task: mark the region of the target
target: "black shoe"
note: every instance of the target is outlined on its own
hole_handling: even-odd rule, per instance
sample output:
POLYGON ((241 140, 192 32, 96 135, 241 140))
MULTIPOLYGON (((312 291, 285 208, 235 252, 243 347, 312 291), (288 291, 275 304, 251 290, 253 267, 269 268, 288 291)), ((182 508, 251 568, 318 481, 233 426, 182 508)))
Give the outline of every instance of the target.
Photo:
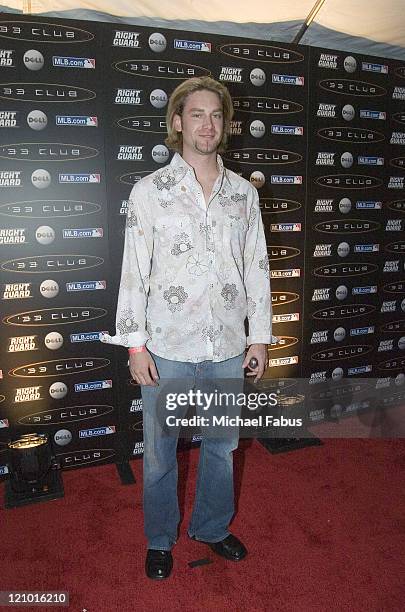
POLYGON ((171 551, 148 549, 145 564, 145 569, 147 577, 151 579, 164 579, 169 577, 173 566, 173 560, 171 551))
POLYGON ((248 551, 239 539, 235 535, 229 534, 226 538, 219 542, 215 543, 206 542, 201 540, 197 540, 195 536, 191 536, 191 539, 202 542, 206 544, 217 554, 229 560, 235 561, 239 561, 246 557, 248 551))

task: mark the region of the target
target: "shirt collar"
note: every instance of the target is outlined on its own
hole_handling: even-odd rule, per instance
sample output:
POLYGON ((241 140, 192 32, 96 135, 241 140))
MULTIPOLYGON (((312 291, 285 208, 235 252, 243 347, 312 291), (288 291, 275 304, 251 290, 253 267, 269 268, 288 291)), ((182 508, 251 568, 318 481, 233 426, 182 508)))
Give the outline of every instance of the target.
MULTIPOLYGON (((186 169, 193 178, 195 178, 195 172, 193 167, 186 162, 178 152, 175 152, 171 161, 170 165, 175 168, 182 168, 186 169)), ((219 170, 219 176, 218 178, 221 183, 225 177, 229 180, 228 174, 222 160, 221 156, 217 153, 217 162, 219 170)))

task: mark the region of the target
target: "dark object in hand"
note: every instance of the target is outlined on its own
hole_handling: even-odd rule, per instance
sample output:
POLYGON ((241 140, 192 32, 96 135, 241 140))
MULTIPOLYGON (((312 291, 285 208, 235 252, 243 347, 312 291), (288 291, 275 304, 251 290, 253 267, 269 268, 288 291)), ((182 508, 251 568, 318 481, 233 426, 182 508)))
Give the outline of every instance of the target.
POLYGON ((255 369, 258 365, 258 360, 254 357, 252 357, 249 362, 248 366, 250 367, 248 368, 255 369))

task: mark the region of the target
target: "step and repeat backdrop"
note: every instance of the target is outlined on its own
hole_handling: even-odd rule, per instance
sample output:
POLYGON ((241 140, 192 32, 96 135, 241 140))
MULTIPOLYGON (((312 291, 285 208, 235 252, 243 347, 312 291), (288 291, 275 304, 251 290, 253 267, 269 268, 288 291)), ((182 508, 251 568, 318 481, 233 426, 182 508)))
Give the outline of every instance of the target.
MULTIPOLYGON (((164 145, 166 104, 173 89, 187 77, 209 75, 229 86, 235 109, 230 146, 224 157, 225 165, 257 186, 267 239, 272 289, 274 331, 280 342, 269 348, 270 365, 265 378, 307 378, 315 391, 308 415, 314 423, 327 417, 321 403, 317 403, 316 383, 352 377, 370 379, 399 398, 405 378, 405 314, 404 225, 405 63, 309 47, 132 26, 2 15, 0 22, 0 471, 7 472, 6 442, 31 431, 49 433, 63 468, 125 460, 142 454, 142 404, 139 386, 130 379, 126 350, 99 343, 100 332, 113 332, 128 199, 133 184, 169 161, 172 153, 164 145)), ((348 404, 343 399, 336 409, 343 413, 368 408, 352 398, 348 404)))
MULTIPOLYGON (((371 384, 376 392, 377 409, 403 404, 403 389, 405 366, 404 221, 404 172, 405 114, 405 65, 381 58, 367 57, 317 49, 310 49, 310 76, 307 198, 306 202, 305 275, 303 344, 306 348, 303 364, 303 373, 313 385, 329 380, 338 382, 344 377, 347 384, 342 386, 339 400, 331 407, 337 416, 359 412, 369 407, 370 402, 355 398, 373 395, 372 389, 364 394, 364 389, 371 384), (362 383, 358 377, 371 379, 362 383)), ((312 420, 322 420, 326 416, 319 393, 315 390, 309 414, 312 420)))

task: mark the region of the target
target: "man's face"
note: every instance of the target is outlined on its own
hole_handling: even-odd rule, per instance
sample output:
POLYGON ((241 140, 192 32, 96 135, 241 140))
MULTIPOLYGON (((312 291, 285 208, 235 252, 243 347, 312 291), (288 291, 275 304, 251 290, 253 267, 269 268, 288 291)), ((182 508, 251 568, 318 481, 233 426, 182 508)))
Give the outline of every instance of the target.
POLYGON ((173 124, 176 131, 182 131, 183 141, 183 154, 189 152, 197 153, 203 155, 208 155, 214 153, 217 149, 222 138, 223 130, 223 112, 221 99, 216 93, 206 90, 202 90, 191 93, 186 99, 183 111, 182 116, 174 115, 173 124))

